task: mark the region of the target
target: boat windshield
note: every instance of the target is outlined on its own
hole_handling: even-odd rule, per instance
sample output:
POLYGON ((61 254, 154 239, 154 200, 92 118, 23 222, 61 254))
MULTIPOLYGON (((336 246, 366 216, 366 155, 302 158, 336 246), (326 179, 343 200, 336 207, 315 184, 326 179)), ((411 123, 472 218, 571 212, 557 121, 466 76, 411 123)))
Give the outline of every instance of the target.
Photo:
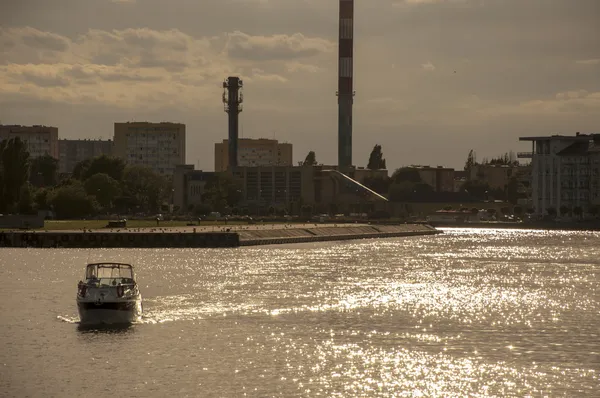
POLYGON ((100 279, 123 280, 123 282, 133 281, 133 269, 131 265, 125 264, 107 264, 104 263, 100 264, 88 264, 86 271, 86 279, 100 279))

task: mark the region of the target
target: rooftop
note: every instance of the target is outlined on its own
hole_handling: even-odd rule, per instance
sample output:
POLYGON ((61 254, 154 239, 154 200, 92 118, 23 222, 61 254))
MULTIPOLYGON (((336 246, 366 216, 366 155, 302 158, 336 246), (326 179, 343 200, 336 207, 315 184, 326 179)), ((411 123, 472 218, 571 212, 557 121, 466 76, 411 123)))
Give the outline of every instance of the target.
POLYGON ((571 136, 563 135, 558 134, 549 136, 531 136, 519 137, 519 141, 540 141, 559 140, 563 139, 564 140, 579 140, 583 141, 593 139, 597 134, 591 133, 593 134, 582 134, 578 132, 576 134, 571 136))

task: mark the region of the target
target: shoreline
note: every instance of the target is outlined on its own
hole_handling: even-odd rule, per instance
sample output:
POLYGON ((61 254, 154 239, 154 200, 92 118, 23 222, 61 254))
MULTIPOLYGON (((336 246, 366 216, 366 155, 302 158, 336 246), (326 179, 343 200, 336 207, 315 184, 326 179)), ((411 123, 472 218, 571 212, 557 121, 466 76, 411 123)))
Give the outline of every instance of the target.
POLYGON ((534 230, 556 230, 589 232, 600 231, 600 223, 580 223, 566 222, 562 223, 552 222, 479 222, 468 223, 438 222, 429 222, 430 225, 436 228, 466 228, 489 229, 511 229, 534 230))
POLYGON ((0 247, 26 248, 215 248, 297 243, 400 237, 411 236, 433 235, 444 233, 427 224, 356 224, 275 224, 244 226, 236 225, 226 225, 207 227, 137 228, 119 228, 95 230, 45 231, 16 231, 0 232, 0 247))

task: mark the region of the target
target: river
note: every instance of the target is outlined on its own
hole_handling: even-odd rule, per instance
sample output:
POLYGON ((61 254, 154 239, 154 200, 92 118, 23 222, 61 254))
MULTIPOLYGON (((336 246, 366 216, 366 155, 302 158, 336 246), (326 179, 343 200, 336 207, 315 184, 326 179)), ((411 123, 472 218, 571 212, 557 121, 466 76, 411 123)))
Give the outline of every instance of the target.
POLYGON ((0 249, 0 397, 80 397, 107 396, 146 397, 449 397, 534 396, 597 397, 600 390, 600 233, 581 232, 467 229, 445 229, 443 235, 433 236, 223 249, 0 249), (126 328, 80 329, 75 304, 76 284, 83 276, 85 263, 107 260, 134 263, 144 299, 144 321, 126 328))

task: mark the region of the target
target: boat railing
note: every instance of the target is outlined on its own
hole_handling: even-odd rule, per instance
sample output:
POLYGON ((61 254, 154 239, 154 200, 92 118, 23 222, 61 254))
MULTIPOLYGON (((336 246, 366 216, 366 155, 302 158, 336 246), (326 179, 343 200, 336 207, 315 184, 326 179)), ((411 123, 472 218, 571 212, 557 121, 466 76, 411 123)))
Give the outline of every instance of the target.
POLYGON ((93 285, 97 287, 112 287, 121 286, 128 287, 128 286, 132 287, 136 285, 136 282, 132 278, 118 277, 106 278, 89 278, 85 281, 87 285, 93 285))

